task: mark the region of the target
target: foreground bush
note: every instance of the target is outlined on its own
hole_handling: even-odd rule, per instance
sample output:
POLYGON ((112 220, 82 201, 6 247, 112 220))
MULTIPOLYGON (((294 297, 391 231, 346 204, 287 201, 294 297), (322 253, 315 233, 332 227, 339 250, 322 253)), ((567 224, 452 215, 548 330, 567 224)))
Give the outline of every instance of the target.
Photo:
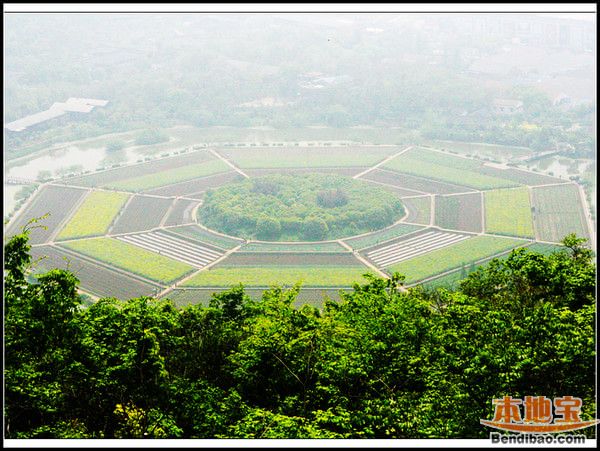
POLYGON ((128 300, 103 299, 83 309, 75 276, 67 271, 54 270, 38 277, 36 285, 28 282, 29 250, 26 233, 12 238, 5 246, 5 433, 8 438, 320 438, 482 438, 489 434, 478 422, 493 415, 491 400, 504 395, 576 396, 583 399, 582 419, 594 418, 594 307, 595 271, 590 252, 581 247, 581 241, 571 237, 566 250, 547 256, 522 250, 471 274, 458 291, 400 290, 402 276, 387 280, 369 277, 339 302, 326 301, 322 311, 309 306, 292 308, 299 287, 286 291, 274 287, 259 300, 248 298, 241 285, 214 297, 207 308, 199 305, 176 309, 171 302, 144 298, 128 300))

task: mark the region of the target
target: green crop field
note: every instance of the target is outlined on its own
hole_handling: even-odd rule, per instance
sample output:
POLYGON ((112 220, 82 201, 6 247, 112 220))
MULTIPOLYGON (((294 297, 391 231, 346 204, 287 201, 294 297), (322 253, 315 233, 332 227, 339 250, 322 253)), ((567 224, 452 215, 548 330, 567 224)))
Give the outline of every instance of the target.
POLYGON ((423 229, 424 227, 416 225, 399 223, 384 230, 379 231, 360 237, 343 240, 354 249, 359 250, 364 249, 407 234, 423 229))
POLYGON ((470 187, 478 189, 489 189, 518 186, 516 182, 488 175, 484 175, 479 172, 482 165, 479 161, 457 157, 421 148, 415 148, 386 163, 384 167, 400 172, 470 187))
POLYGON ((539 239, 547 241, 559 242, 570 233, 576 233, 578 236, 588 238, 589 234, 584 213, 577 186, 573 184, 563 185, 533 188, 534 217, 535 223, 538 233, 539 239))
POLYGON ((524 187, 515 189, 488 191, 484 193, 485 217, 485 228, 486 232, 504 235, 534 238, 533 222, 528 189, 524 187))
POLYGON ((197 178, 232 170, 229 166, 219 159, 212 159, 204 162, 166 170, 119 181, 109 183, 103 186, 112 188, 136 192, 156 188, 167 185, 191 180, 197 178))
POLYGON ((356 282, 360 282, 364 273, 371 273, 368 268, 359 266, 352 267, 346 266, 298 266, 253 267, 245 266, 242 271, 237 267, 222 266, 200 272, 184 283, 182 286, 195 286, 226 287, 240 283, 249 286, 267 287, 273 285, 284 285, 289 286, 302 281, 304 286, 333 287, 349 287, 356 282))
POLYGON ((189 265, 127 243, 111 238, 98 238, 64 243, 63 246, 70 249, 127 271, 134 273, 155 281, 170 283, 196 269, 189 265))
POLYGON ((106 233, 112 222, 129 197, 127 194, 111 192, 95 191, 89 194, 85 199, 83 203, 59 234, 57 238, 59 240, 101 235, 106 233))
POLYGON ((239 249, 242 252, 256 252, 260 253, 267 252, 344 252, 348 250, 345 247, 336 242, 312 243, 291 244, 285 243, 271 243, 251 242, 239 249))
POLYGON ((329 148, 255 148, 233 149, 219 152, 241 168, 291 168, 298 167, 302 168, 335 167, 356 167, 371 166, 379 162, 400 149, 395 147, 366 147, 361 148, 345 147, 333 147, 329 148))
POLYGON ((471 263, 508 250, 527 243, 523 240, 484 236, 476 236, 453 245, 433 251, 402 262, 387 268, 389 273, 398 272, 407 276, 406 283, 412 283, 461 266, 470 265, 471 263))

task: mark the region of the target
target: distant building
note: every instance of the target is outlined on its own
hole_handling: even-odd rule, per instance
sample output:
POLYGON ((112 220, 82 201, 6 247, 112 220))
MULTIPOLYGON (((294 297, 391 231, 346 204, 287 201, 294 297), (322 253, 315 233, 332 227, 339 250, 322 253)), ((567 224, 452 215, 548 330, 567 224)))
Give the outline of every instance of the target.
POLYGON ((308 79, 305 75, 299 78, 301 78, 299 85, 300 88, 309 89, 321 89, 326 88, 348 82, 353 79, 349 75, 331 76, 320 76, 308 79))
POLYGON ((572 98, 564 93, 561 93, 557 95, 552 99, 553 106, 567 106, 571 104, 572 102, 572 98))
POLYGON ((267 108, 272 107, 280 107, 294 104, 293 102, 284 100, 279 98, 269 97, 265 97, 259 99, 239 104, 238 107, 245 108, 259 108, 263 107, 267 108))
POLYGON ((12 122, 5 124, 4 128, 14 132, 21 132, 36 125, 61 116, 71 112, 78 113, 89 113, 95 106, 104 106, 109 102, 106 100, 78 98, 70 98, 65 102, 56 102, 48 109, 44 111, 30 115, 12 122))
POLYGON ((497 114, 515 114, 523 111, 523 102, 519 100, 509 99, 494 99, 492 105, 493 111, 497 114))

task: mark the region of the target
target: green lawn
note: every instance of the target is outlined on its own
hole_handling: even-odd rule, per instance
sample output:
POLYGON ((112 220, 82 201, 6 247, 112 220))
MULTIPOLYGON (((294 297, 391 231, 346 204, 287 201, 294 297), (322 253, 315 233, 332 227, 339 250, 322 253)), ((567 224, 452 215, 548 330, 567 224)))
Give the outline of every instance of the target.
POLYGON ((196 269, 189 265, 127 243, 111 238, 94 239, 70 242, 61 245, 65 247, 114 266, 155 281, 169 283, 196 269))
POLYGON ((127 200, 129 195, 122 193, 96 191, 92 191, 86 198, 81 206, 62 230, 56 239, 59 240, 101 235, 105 234, 110 226, 113 220, 127 200))
POLYGON ((485 228, 486 232, 504 235, 534 238, 533 222, 528 189, 524 187, 515 189, 488 191, 484 193, 485 217, 485 228))
POLYGON ((289 266, 267 267, 229 267, 223 266, 201 272, 185 282, 183 286, 227 287, 239 283, 249 286, 267 287, 273 285, 292 285, 302 280, 304 286, 333 287, 349 287, 356 282, 360 282, 364 273, 371 272, 368 268, 358 266, 354 267, 318 266, 289 266))
POLYGON ((137 191, 147 190, 167 185, 191 180, 197 178, 231 170, 229 166, 219 159, 215 159, 200 163, 149 174, 119 181, 109 183, 104 186, 116 189, 139 192, 137 191))
POLYGON ((458 267, 471 265, 471 263, 527 243, 523 240, 502 238, 485 236, 477 236, 447 247, 433 251, 399 263, 388 268, 388 273, 399 272, 407 276, 406 283, 412 283, 458 267))
POLYGON ((508 180, 479 173, 482 162, 474 160, 457 157, 421 148, 414 148, 385 164, 384 167, 396 171, 478 189, 488 189, 517 186, 518 183, 508 180))
POLYGON ((340 148, 288 148, 251 148, 224 150, 219 152, 241 168, 266 168, 345 167, 372 166, 394 153, 400 151, 397 147, 369 148, 344 147, 340 148))

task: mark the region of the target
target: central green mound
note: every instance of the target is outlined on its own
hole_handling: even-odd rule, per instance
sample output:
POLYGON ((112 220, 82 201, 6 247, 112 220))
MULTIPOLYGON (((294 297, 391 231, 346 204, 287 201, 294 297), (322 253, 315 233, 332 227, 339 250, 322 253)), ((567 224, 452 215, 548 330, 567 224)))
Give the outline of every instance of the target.
POLYGON ((208 227, 230 235, 251 239, 279 241, 314 241, 339 238, 380 229, 392 224, 404 215, 404 208, 399 199, 386 190, 352 178, 328 174, 303 174, 302 176, 276 175, 250 179, 224 186, 207 192, 203 204, 198 213, 200 222, 208 227))

